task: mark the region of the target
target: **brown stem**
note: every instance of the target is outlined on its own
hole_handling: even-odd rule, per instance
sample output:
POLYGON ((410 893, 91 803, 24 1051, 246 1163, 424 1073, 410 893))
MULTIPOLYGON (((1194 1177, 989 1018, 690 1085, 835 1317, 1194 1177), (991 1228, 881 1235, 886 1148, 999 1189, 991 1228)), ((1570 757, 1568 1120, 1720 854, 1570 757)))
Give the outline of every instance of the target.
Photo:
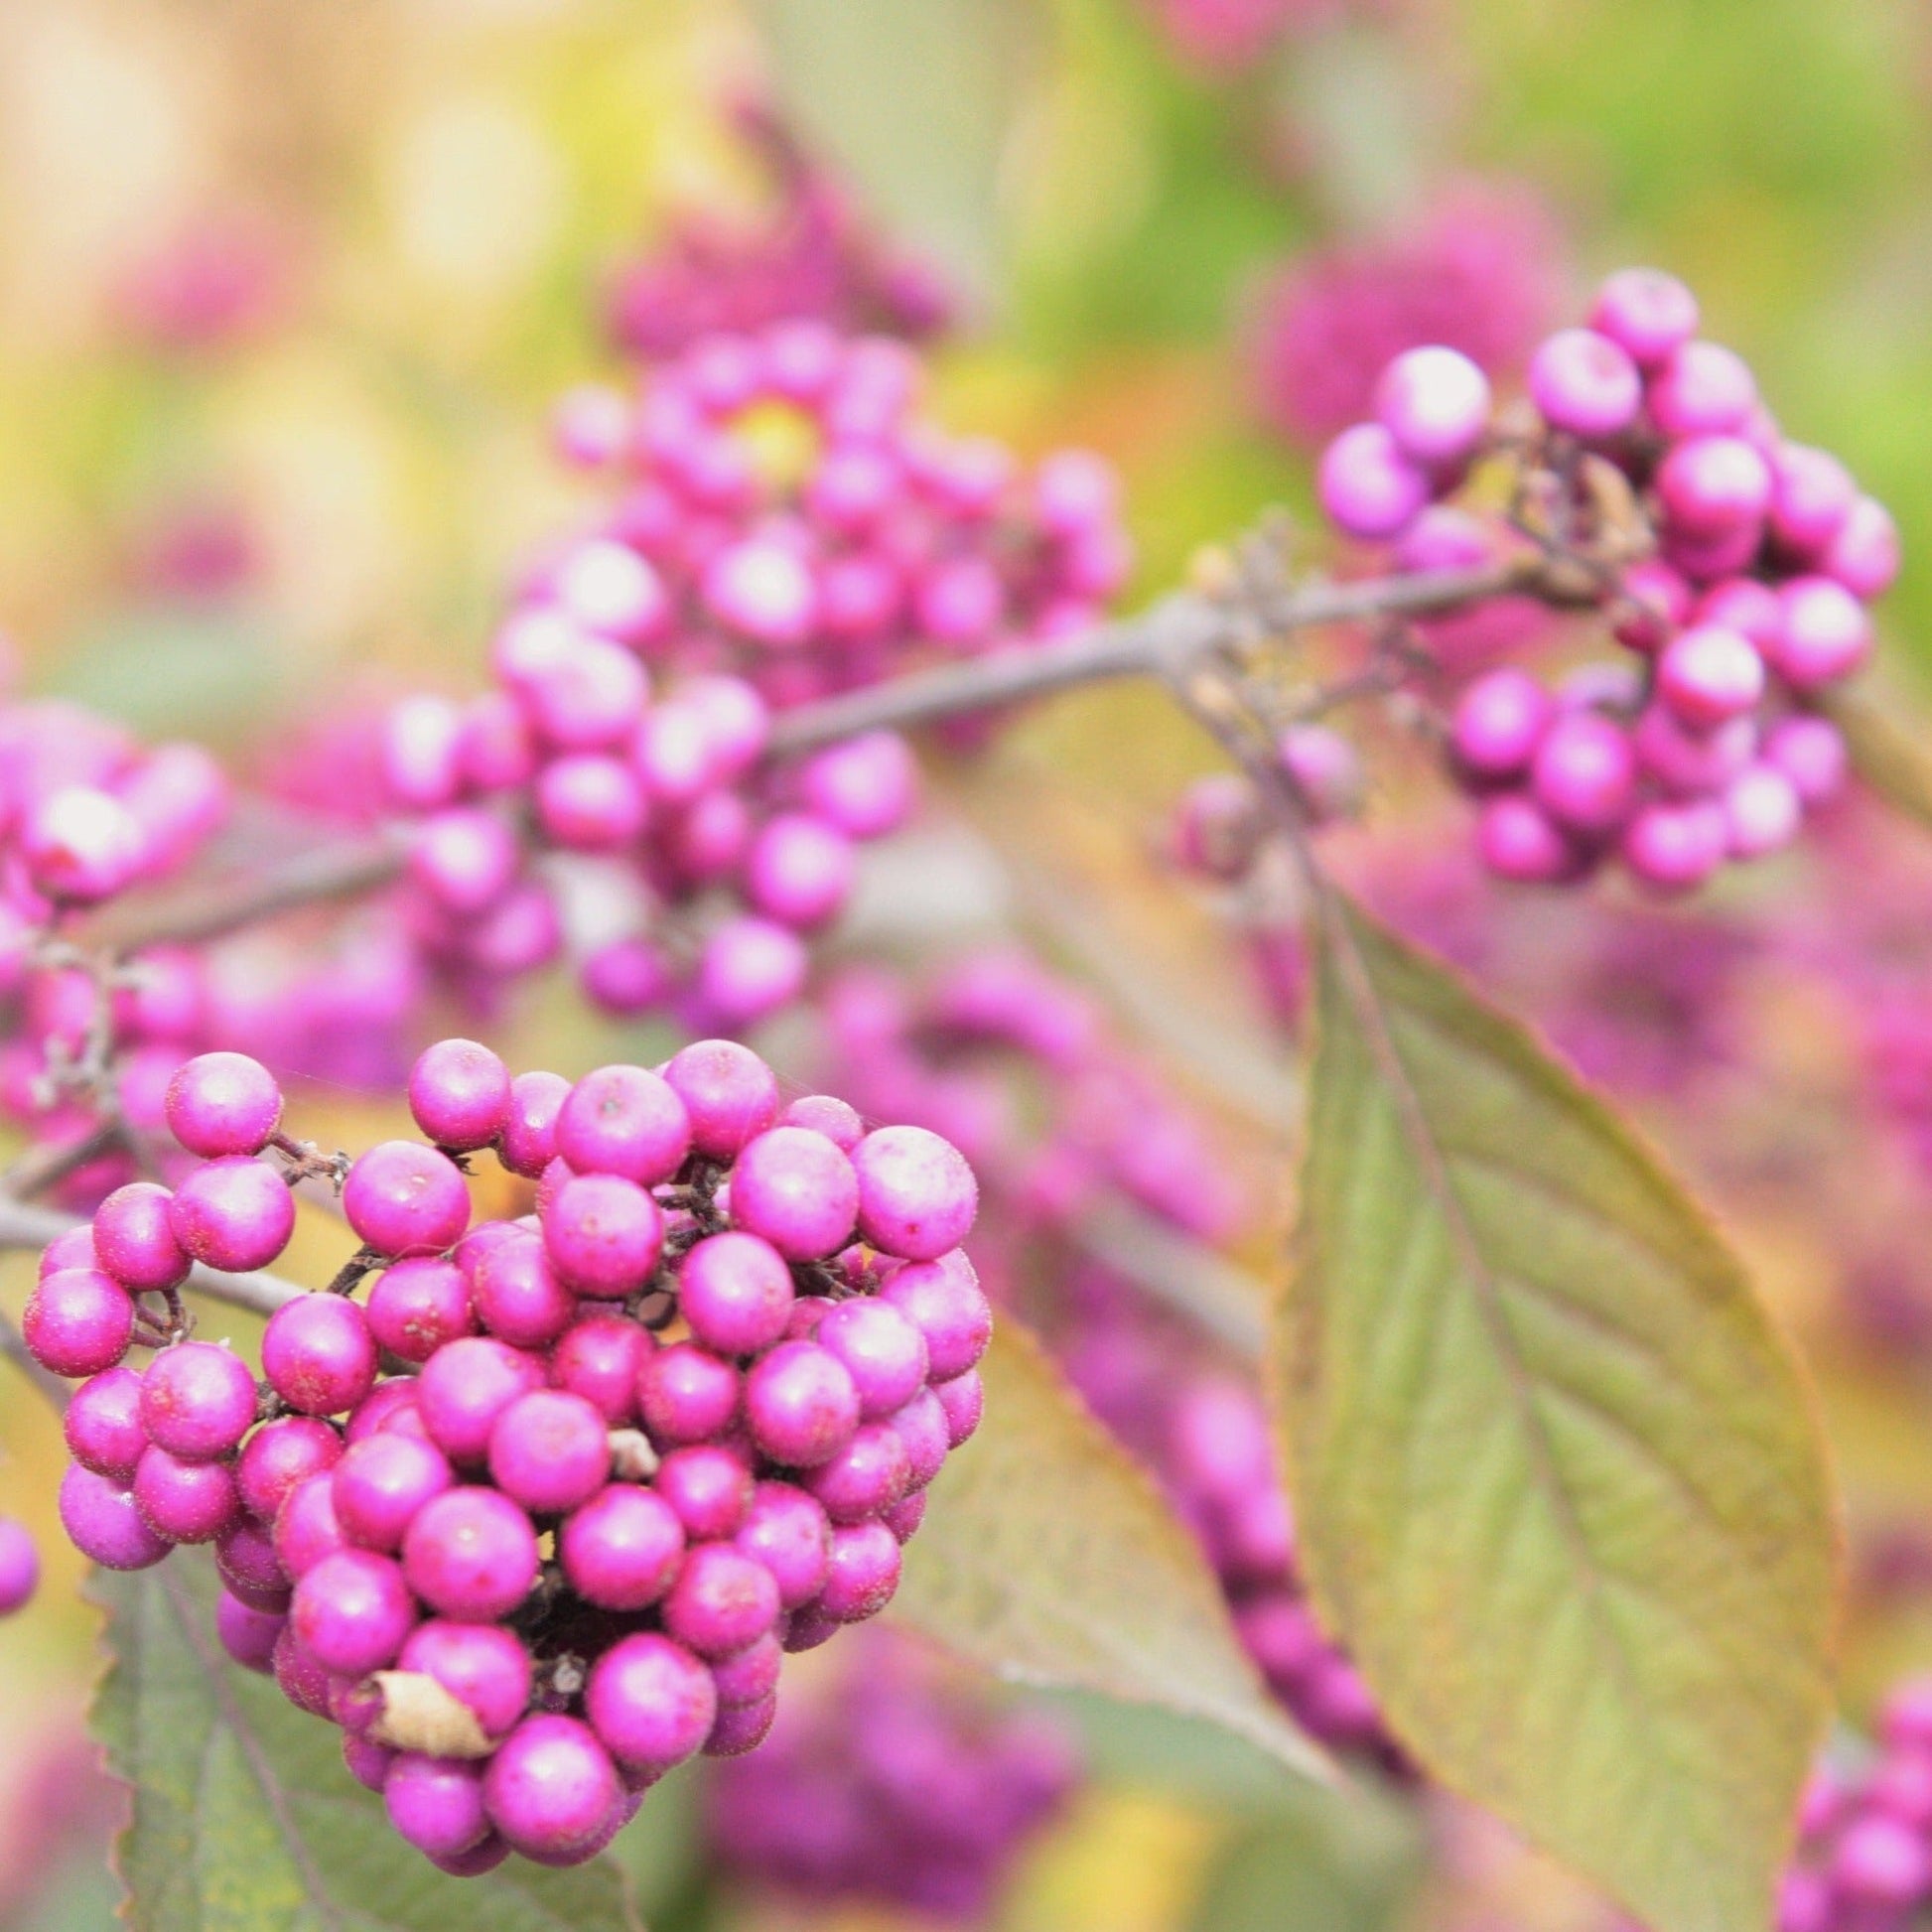
POLYGON ((398 838, 372 835, 304 853, 271 870, 234 884, 211 886, 198 893, 137 897, 103 916, 87 935, 98 945, 124 954, 162 943, 187 944, 207 940, 302 906, 374 892, 399 877, 405 854, 398 838))
POLYGON ((1236 611, 1199 592, 1175 592, 1139 615, 1057 642, 948 664, 798 708, 777 718, 770 743, 775 754, 794 754, 876 729, 904 727, 998 706, 1090 682, 1136 676, 1177 679, 1204 653, 1256 624, 1271 634, 1388 615, 1426 614, 1513 591, 1537 592, 1538 574, 1517 560, 1476 569, 1426 573, 1342 583, 1312 582, 1253 611, 1236 611))

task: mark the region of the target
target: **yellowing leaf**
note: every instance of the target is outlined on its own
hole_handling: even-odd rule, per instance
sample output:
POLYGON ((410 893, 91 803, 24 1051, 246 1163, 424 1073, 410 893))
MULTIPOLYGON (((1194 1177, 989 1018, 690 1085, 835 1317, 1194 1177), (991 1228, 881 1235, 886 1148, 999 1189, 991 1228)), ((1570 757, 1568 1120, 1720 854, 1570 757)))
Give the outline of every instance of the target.
POLYGON ((1763 1932, 1799 1787, 1826 1721, 1835 1540, 1828 1475, 1800 1374, 1723 1241, 1632 1134, 1514 1024, 1337 897, 1326 924, 1296 1275, 1278 1318, 1273 1354, 1307 1567, 1316 1594, 1409 1746, 1448 1784, 1486 1803, 1664 1932, 1763 1932))
POLYGON ((1211 1721, 1262 1747, 1290 1768, 1318 1778, 1328 1775, 1324 1756, 1275 1706, 1239 1644, 1218 1587, 1192 1539, 1171 1513, 1147 1476, 1069 1391, 1032 1337, 1011 1316, 1002 1318, 983 1366, 987 1424, 936 1479, 924 1527, 908 1546, 898 1608, 942 1643, 1014 1682, 1092 1691, 1211 1721))

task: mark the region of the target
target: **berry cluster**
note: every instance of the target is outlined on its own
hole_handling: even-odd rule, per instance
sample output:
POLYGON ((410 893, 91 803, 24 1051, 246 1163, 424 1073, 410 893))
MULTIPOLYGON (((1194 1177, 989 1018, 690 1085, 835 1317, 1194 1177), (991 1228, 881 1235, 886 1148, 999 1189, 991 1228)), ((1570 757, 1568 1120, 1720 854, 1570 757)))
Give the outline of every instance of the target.
POLYGON ((1375 1755, 1394 1771, 1404 1764, 1363 1679, 1323 1632, 1307 1600, 1298 1570, 1292 1508, 1276 1475, 1266 1406, 1254 1382, 1218 1364, 1185 1327, 1155 1314, 1113 1271, 1090 1263, 1072 1271, 1058 1348, 1070 1378, 1099 1417, 1154 1469, 1180 1517, 1193 1529, 1228 1595, 1239 1634, 1276 1696, 1305 1729, 1337 1749, 1375 1755))
POLYGON ((1519 369, 1557 308, 1564 249, 1545 207, 1516 184, 1464 184, 1442 197, 1418 221, 1392 234, 1298 255, 1264 293, 1253 334, 1260 409, 1273 426, 1300 446, 1314 446, 1370 412, 1378 379, 1389 362, 1406 350, 1431 344, 1454 347, 1494 377, 1519 369))
POLYGON ((109 1568, 141 1569, 182 1543, 212 1542, 224 1585, 219 1635, 236 1660, 272 1672, 292 1702, 343 1725, 350 1770, 383 1794, 396 1830, 448 1871, 482 1872, 513 1850, 546 1863, 578 1863, 605 1845, 657 1776, 692 1753, 749 1750, 771 1725, 781 1650, 809 1649, 890 1599, 931 1476, 978 1423, 990 1311, 959 1245, 977 1211, 974 1175, 954 1148, 918 1128, 866 1130, 844 1102, 813 1094, 785 1104, 765 1063, 728 1040, 692 1044, 656 1071, 611 1065, 579 1079, 509 1072, 485 1046, 446 1039, 421 1056, 408 1088, 424 1141, 387 1141, 350 1162, 327 1163, 279 1135, 280 1091, 259 1064, 226 1052, 191 1060, 169 1090, 168 1124, 201 1164, 175 1189, 133 1182, 48 1251, 22 1325, 37 1360, 82 1382, 69 1409, 61 1517, 78 1548, 109 1568), (339 1173, 342 1211, 362 1245, 328 1292, 296 1296, 271 1317, 262 1345, 262 1380, 225 1345, 185 1338, 177 1295, 193 1267, 246 1273, 274 1262, 294 1228, 293 1181, 339 1173), (464 1161, 484 1149, 539 1186, 533 1215, 473 1226, 464 1161), (136 1340, 159 1345, 144 1374, 123 1360, 136 1340))
POLYGON ((809 1904, 867 1902, 968 1925, 984 1921, 1019 1854, 1062 1809, 1080 1769, 1071 1739, 1049 1716, 1000 1704, 903 1637, 882 1630, 869 1632, 829 1678, 790 1700, 759 1752, 715 1766, 705 1787, 704 1820, 712 1850, 734 1875, 809 1904))
POLYGON ((1641 882, 1665 892, 1696 887, 1726 861, 1777 850, 1843 781, 1844 745, 1816 703, 1865 660, 1872 638, 1866 604, 1892 581, 1898 553, 1890 518, 1830 454, 1785 440, 1763 406, 1748 367, 1731 351, 1698 337, 1698 304, 1682 283, 1654 271, 1624 271, 1599 290, 1587 327, 1559 330, 1534 351, 1521 415, 1496 417, 1487 377, 1470 359, 1443 345, 1412 349, 1389 364, 1376 391, 1375 416, 1336 437, 1320 463, 1321 501, 1343 533, 1367 542, 1395 541, 1402 569, 1455 568, 1492 561, 1532 534, 1554 555, 1586 562, 1629 662, 1586 668, 1556 693, 1516 668, 1492 670, 1462 691, 1448 732, 1453 771, 1482 804, 1476 842, 1485 865, 1505 879, 1573 881, 1614 856, 1641 882), (1449 504, 1479 460, 1494 454, 1517 464, 1510 517, 1499 527, 1449 504))
MULTIPOLYGON (((751 333, 778 321, 811 319, 845 331, 925 340, 946 330, 956 309, 953 294, 931 262, 892 247, 870 228, 840 183, 803 149, 767 102, 749 97, 731 104, 731 123, 768 182, 768 206, 758 219, 734 224, 705 207, 675 217, 650 254, 621 269, 611 288, 607 313, 611 338, 622 352, 651 359, 671 358, 709 335, 751 333)), ((601 412, 603 404, 594 393, 564 411, 564 437, 578 411, 601 412)))
POLYGON ((1932 1899, 1932 1682, 1908 1681, 1894 1691, 1881 1712, 1873 1756, 1854 1771, 1823 1765, 1815 1774, 1800 1808, 1798 1853, 1784 1879, 1777 1915, 1777 1932, 1892 1932, 1912 1921, 1932 1899))
POLYGON ((797 996, 807 969, 803 937, 836 918, 854 884, 855 845, 900 825, 916 799, 916 767, 902 740, 882 732, 846 742, 777 771, 763 761, 770 710, 882 677, 911 655, 1011 648, 1086 624, 1119 583, 1126 563, 1111 474, 1093 457, 1062 451, 1027 476, 997 443, 944 438, 914 417, 919 364, 902 345, 798 322, 746 337, 708 337, 658 372, 637 407, 614 397, 606 429, 587 443, 579 411, 574 447, 622 474, 623 489, 605 524, 556 551, 525 583, 491 647, 495 689, 467 706, 421 697, 397 707, 388 722, 383 765, 390 807, 413 815, 414 923, 440 972, 484 983, 542 964, 563 944, 555 886, 536 858, 602 867, 603 930, 587 943, 586 986, 601 1005, 628 1014, 674 1005, 691 1030, 740 1031, 797 996))

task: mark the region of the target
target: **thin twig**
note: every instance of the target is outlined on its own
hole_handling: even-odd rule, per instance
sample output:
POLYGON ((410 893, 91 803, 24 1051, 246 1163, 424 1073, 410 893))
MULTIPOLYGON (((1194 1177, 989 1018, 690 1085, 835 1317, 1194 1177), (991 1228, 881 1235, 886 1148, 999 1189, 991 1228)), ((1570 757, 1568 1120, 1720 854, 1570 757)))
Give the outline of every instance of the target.
POLYGON ((992 654, 898 678, 785 713, 774 724, 771 749, 782 756, 879 729, 911 726, 1098 681, 1137 676, 1175 679, 1205 653, 1258 625, 1269 635, 1384 615, 1426 614, 1512 591, 1535 591, 1536 579, 1516 560, 1477 569, 1306 585, 1264 608, 1233 608, 1200 592, 1175 592, 1134 618, 1106 624, 1066 640, 992 654))

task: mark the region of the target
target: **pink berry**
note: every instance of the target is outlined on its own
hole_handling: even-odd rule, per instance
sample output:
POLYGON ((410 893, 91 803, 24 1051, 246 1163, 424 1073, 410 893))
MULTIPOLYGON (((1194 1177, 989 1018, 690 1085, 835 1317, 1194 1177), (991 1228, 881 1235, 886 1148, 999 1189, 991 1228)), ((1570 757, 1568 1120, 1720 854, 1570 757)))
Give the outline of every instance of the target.
POLYGON ((184 1459, 153 1444, 143 1453, 132 1484, 135 1503, 144 1521, 157 1534, 176 1544, 211 1542, 235 1520, 240 1505, 231 1469, 225 1462, 184 1459))
POLYGON ((335 1513, 331 1474, 323 1472, 301 1479, 288 1490, 274 1520, 274 1541, 277 1557, 287 1577, 297 1581, 325 1557, 349 1546, 335 1513))
POLYGON ((1450 749, 1458 765, 1474 777, 1491 780, 1513 777, 1525 772, 1555 714, 1555 702, 1545 688, 1528 674, 1510 667, 1487 673, 1470 684, 1457 702, 1450 728, 1450 749))
POLYGON ((241 1053, 220 1051, 201 1054, 184 1064, 171 1080, 165 1104, 166 1124, 184 1149, 205 1159, 254 1155, 266 1145, 280 1123, 283 1101, 277 1081, 259 1062, 241 1053))
POLYGON ((287 1621, 286 1614, 266 1611, 250 1606, 224 1589, 216 1605, 215 1632, 225 1654, 240 1667, 262 1674, 271 1673, 274 1647, 287 1621))
POLYGON ((1478 365, 1456 349, 1440 346, 1424 346, 1403 351, 1390 363, 1375 386, 1374 412, 1405 458, 1427 470, 1452 469, 1468 460, 1478 448, 1488 427, 1491 397, 1488 380, 1478 365))
POLYGON ((828 922, 844 907, 856 882, 857 862, 852 842, 843 832, 809 813, 794 812, 774 814, 759 831, 745 860, 744 887, 747 899, 755 910, 796 931, 814 931, 828 922))
POLYGON ((388 1141, 369 1149, 352 1164, 343 1188, 342 1208, 352 1229, 373 1252, 386 1257, 439 1254, 454 1246, 469 1223, 471 1204, 465 1177, 447 1156, 412 1141, 388 1141))
POLYGON ((916 1125, 877 1129, 862 1140, 850 1158, 859 1185, 858 1227, 866 1240, 882 1251, 915 1261, 932 1261, 960 1245, 977 1213, 978 1185, 970 1168, 953 1144, 916 1125))
POLYGON ((489 1761, 484 1777, 484 1804, 493 1825, 514 1850, 543 1863, 572 1863, 593 1856, 622 1804, 622 1788, 610 1758, 588 1725, 562 1716, 536 1715, 525 1719, 489 1761))
POLYGON ((900 1545, 890 1529, 880 1522, 867 1522, 834 1528, 827 1582, 814 1605, 822 1614, 841 1622, 862 1621, 880 1612, 896 1591, 901 1568, 900 1545))
POLYGON ((1728 846, 1728 830, 1723 808, 1714 801, 1702 799, 1645 805, 1633 817, 1622 839, 1622 856, 1633 874, 1645 883, 1665 892, 1686 891, 1703 883, 1724 862, 1728 846))
POLYGON ((1680 280, 1662 271, 1634 267, 1614 273, 1601 285, 1589 314, 1590 328, 1619 345, 1639 366, 1650 369, 1695 336, 1700 318, 1696 298, 1680 280))
POLYGON ((873 840, 899 828, 912 814, 918 798, 918 766, 909 746, 897 732, 879 731, 847 740, 818 752, 803 764, 798 775, 799 796, 815 817, 854 840, 873 840))
POLYGON ((737 1549, 760 1563, 773 1576, 782 1608, 792 1611, 815 1597, 823 1587, 830 1559, 831 1527, 822 1505, 790 1482, 769 1480, 757 1483, 752 1508, 734 1540, 737 1549))
POLYGON ((36 890, 52 900, 90 905, 120 893, 137 879, 149 858, 147 842, 139 825, 120 799, 89 785, 66 785, 32 805, 18 833, 20 855, 36 890))
POLYGON ((431 1046, 416 1060, 407 1086, 411 1110, 420 1128, 440 1147, 453 1152, 470 1152, 491 1145, 503 1131, 511 1105, 511 1078, 500 1056, 473 1039, 451 1038, 431 1046))
POLYGON ((262 1343, 263 1372, 281 1400, 298 1413, 316 1416, 342 1414, 357 1406, 374 1386, 378 1366, 376 1342, 362 1309, 343 1296, 312 1293, 286 1305, 270 1318, 262 1343))
POLYGON ((470 1286, 457 1266, 441 1258, 419 1257, 396 1262, 382 1272, 369 1291, 364 1309, 369 1330, 378 1345, 408 1362, 423 1363, 444 1343, 476 1332, 470 1286))
POLYGON ((151 1567, 167 1556, 172 1544, 147 1526, 136 1506, 132 1489, 75 1464, 69 1467, 61 1483, 58 1510, 67 1535, 83 1556, 105 1568, 118 1571, 134 1571, 151 1567))
POLYGON ((23 1523, 11 1517, 0 1517, 0 1617, 17 1613, 34 1595, 40 1577, 39 1553, 31 1534, 23 1523))
POLYGON ((1532 356, 1528 373, 1529 393, 1550 426, 1590 442, 1606 442, 1624 433, 1634 422, 1643 398, 1641 377, 1629 354, 1615 342, 1591 329, 1572 328, 1547 337, 1532 356))
POLYGON ((984 1392, 982 1380, 976 1370, 933 1384, 932 1392, 940 1404, 947 1422, 949 1448, 957 1449, 975 1433, 983 1416, 984 1392))
POLYGON ((93 1376, 76 1388, 63 1418, 65 1440, 74 1459, 95 1473, 123 1482, 130 1480, 148 1439, 140 1418, 141 1375, 132 1368, 117 1365, 93 1376))
POLYGON ((544 1240, 525 1230, 516 1230, 516 1238, 494 1243, 474 1268, 471 1277, 471 1299, 475 1314, 495 1338, 519 1348, 541 1348, 558 1339, 577 1315, 577 1300, 552 1264, 544 1240))
POLYGON ((342 1438, 326 1423, 307 1417, 288 1417, 274 1420, 252 1434, 243 1445, 236 1466, 237 1484, 245 1507, 260 1520, 272 1523, 289 1491, 309 1476, 328 1472, 343 1453, 342 1438))
POLYGON ((550 1384, 589 1400, 612 1428, 629 1427, 637 1418, 637 1385, 644 1361, 656 1345, 649 1333, 626 1316, 599 1313, 579 1318, 551 1349, 549 1368, 550 1384))
POLYGON ((1595 712, 1576 711, 1558 718, 1541 741, 1532 765, 1532 792, 1539 806, 1567 829, 1586 834, 1601 834, 1618 827, 1630 811, 1635 796, 1636 762, 1628 732, 1595 712))
POLYGON ((712 931, 701 952, 697 980, 699 998, 706 1018, 726 1027, 745 1028, 762 1020, 798 996, 807 978, 808 955, 801 938, 784 926, 766 918, 747 916, 725 920, 712 931))
POLYGON ((1863 665, 1871 648, 1872 635, 1869 618, 1857 598, 1835 579, 1823 575, 1801 577, 1784 584, 1779 594, 1783 625, 1773 656, 1773 666, 1792 689, 1808 694, 1847 677, 1863 665))
POLYGON ((712 1674, 690 1650, 660 1634, 644 1632, 621 1637, 593 1667, 585 1692, 585 1711, 594 1731, 618 1762, 632 1771, 659 1774, 698 1753, 711 1729, 719 1706, 712 1674))
POLYGON ((1741 632, 1719 624, 1703 623, 1678 633, 1658 658, 1657 693, 1683 723, 1695 730, 1709 730, 1752 710, 1762 697, 1765 683, 1764 663, 1756 648, 1741 632))
POLYGON ((895 1309, 916 1327, 925 1340, 931 1379, 937 1383, 963 1374, 977 1365, 989 1344, 993 1323, 992 1311, 970 1264, 962 1254, 950 1254, 935 1261, 918 1263, 898 1271, 882 1289, 879 1300, 895 1309))
POLYGON ((860 1185, 852 1161, 830 1141, 805 1129, 781 1126, 759 1136, 745 1146, 732 1172, 732 1217, 737 1226, 763 1237, 789 1261, 813 1260, 837 1252, 850 1239, 859 1209, 860 1185))
POLYGON ((1896 578, 1900 560, 1900 548, 1895 523, 1884 506, 1869 496, 1860 496, 1821 560, 1820 568, 1862 600, 1870 601, 1882 595, 1896 578))
POLYGON ((1858 487, 1846 467, 1829 452, 1788 443, 1780 445, 1770 458, 1773 485, 1769 514, 1770 531, 1774 541, 1794 556, 1812 559, 1828 551, 1846 525, 1859 498, 1858 487))
POLYGON ((280 1174, 265 1163, 249 1156, 216 1157, 183 1180, 168 1208, 176 1241, 196 1260, 222 1272, 246 1272, 267 1267, 280 1255, 294 1230, 295 1212, 292 1194, 280 1174))
POLYGON ((555 1073, 538 1071, 516 1075, 511 1084, 511 1100, 499 1151, 500 1158, 509 1172, 534 1179, 556 1156, 556 1122, 562 1106, 571 1089, 570 1083, 555 1073))
POLYGON ((818 1324, 814 1339, 845 1366, 859 1395, 861 1420, 875 1422, 901 1409, 925 1384, 928 1362, 926 1343, 918 1328, 897 1308, 878 1299, 859 1298, 835 1305, 818 1324))
POLYGON ((483 1462, 491 1431, 500 1414, 519 1397, 543 1386, 543 1370, 533 1357, 490 1337, 469 1337, 448 1344, 429 1359, 417 1380, 417 1397, 424 1425, 432 1441, 460 1467, 483 1462))
POLYGON ((133 1293, 177 1288, 187 1277, 193 1263, 175 1237, 169 1217, 170 1190, 153 1182, 135 1181, 116 1189, 96 1208, 93 1225, 93 1243, 99 1266, 133 1293))
POLYGON ((255 1378, 244 1362, 225 1345, 188 1340, 159 1351, 141 1382, 140 1404, 142 1424, 151 1441, 172 1453, 192 1461, 224 1457, 235 1449, 256 1419, 258 1399, 255 1378))
POLYGON ((795 1340, 782 1343, 757 1362, 745 1377, 746 1416, 759 1449, 779 1463, 803 1469, 828 1460, 849 1441, 859 1422, 859 1398, 850 1375, 837 1358, 812 1341, 795 1340))
POLYGON ((489 1489, 463 1486, 435 1498, 417 1515, 404 1540, 403 1567, 411 1589, 435 1610, 458 1621, 491 1621, 507 1615, 523 1602, 536 1583, 540 1562, 535 1533, 526 1514, 507 1497, 489 1489))
POLYGON ((617 1065, 601 1068, 575 1083, 557 1119, 556 1151, 578 1174, 617 1174, 646 1187, 674 1176, 691 1146, 691 1124, 683 1102, 661 1076, 637 1067, 617 1065))
POLYGON ((742 1378, 732 1363, 687 1341, 659 1350, 644 1360, 638 1383, 639 1411, 653 1441, 662 1446, 710 1440, 724 1432, 738 1413, 742 1378))
POLYGON ((684 1555, 685 1533, 675 1511, 649 1489, 625 1483, 610 1483, 565 1519, 558 1533, 558 1554, 568 1582, 585 1600, 606 1609, 631 1613, 659 1600, 675 1577, 684 1555))
POLYGON ((390 1823, 403 1840, 428 1856, 446 1859, 458 1857, 488 1836, 491 1827, 483 1809, 482 1768, 462 1760, 402 1752, 389 1766, 383 1789, 384 1806, 390 1823))
POLYGON ((683 1103, 690 1126, 691 1146, 697 1153, 716 1161, 731 1161, 750 1140, 771 1125, 779 1108, 777 1078, 758 1055, 735 1040, 701 1040, 681 1049, 665 1066, 662 1078, 683 1103))
POLYGON ((729 1449, 713 1445, 691 1445, 671 1450, 662 1459, 651 1486, 675 1513, 691 1543, 728 1539, 737 1533, 750 1509, 754 1494, 754 1479, 744 1460, 729 1449))
POLYGON ((863 1120, 848 1103, 830 1095, 805 1095, 790 1103, 778 1119, 778 1124, 807 1129, 821 1134, 848 1155, 855 1149, 865 1132, 863 1120))
POLYGON ((391 1559, 366 1550, 345 1550, 323 1558, 297 1582, 290 1613, 291 1626, 305 1649, 328 1671, 357 1678, 392 1663, 418 1616, 400 1566, 391 1559))
POLYGON ((405 1435, 380 1433, 349 1447, 332 1473, 332 1496, 337 1520, 348 1543, 386 1554, 399 1550, 411 1521, 430 1500, 454 1486, 456 1477, 446 1457, 429 1443, 405 1435))
POLYGON ((720 1356, 747 1356, 770 1346, 782 1337, 795 1296, 790 1267, 773 1246, 757 1235, 733 1230, 698 1241, 686 1255, 678 1275, 679 1307, 696 1340, 720 1356))
POLYGON ((1323 511, 1341 533, 1364 542, 1388 540, 1400 534, 1425 507, 1431 490, 1426 474, 1404 455, 1388 429, 1379 423, 1363 423, 1341 432, 1324 450, 1318 470, 1318 492, 1323 511))
POLYGON ((779 1615, 777 1586, 768 1571, 756 1560, 721 1542, 691 1548, 661 1607, 665 1633, 705 1658, 719 1658, 735 1654, 770 1631, 779 1615))
POLYGON ((1772 503, 1772 475, 1763 457, 1750 443, 1731 435, 1700 435, 1678 442, 1666 453, 1653 479, 1660 502, 1672 529, 1696 540, 1711 541, 1758 527, 1772 503))
POLYGON ((1757 404, 1757 385, 1747 365, 1733 351, 1712 343, 1694 340, 1683 344, 1651 371, 1645 392, 1648 410, 1658 429, 1671 438, 1738 432, 1745 426, 1757 404))
POLYGON ((23 1311, 22 1330, 28 1349, 42 1366, 57 1374, 75 1379, 97 1375, 119 1363, 129 1347, 133 1330, 134 1305, 126 1290, 108 1275, 94 1268, 67 1268, 46 1276, 34 1289, 23 1311))
POLYGON ((809 1471, 802 1479, 805 1487, 822 1505, 833 1524, 855 1523, 885 1514, 903 1498, 911 1484, 911 1465, 905 1442, 891 1425, 870 1422, 859 1427, 835 1454, 809 1471))
POLYGON ((665 1232, 662 1210, 641 1185, 609 1173, 579 1173, 565 1182, 543 1209, 543 1246, 560 1279, 579 1296, 618 1300, 635 1293, 647 1283, 661 1253, 665 1232))
POLYGON ((488 1449, 488 1469, 498 1488, 533 1515, 559 1515, 587 1501, 606 1483, 611 1463, 608 1427, 599 1411, 582 1398, 563 1391, 544 1389, 522 1396, 505 1410, 492 1428, 488 1449))

